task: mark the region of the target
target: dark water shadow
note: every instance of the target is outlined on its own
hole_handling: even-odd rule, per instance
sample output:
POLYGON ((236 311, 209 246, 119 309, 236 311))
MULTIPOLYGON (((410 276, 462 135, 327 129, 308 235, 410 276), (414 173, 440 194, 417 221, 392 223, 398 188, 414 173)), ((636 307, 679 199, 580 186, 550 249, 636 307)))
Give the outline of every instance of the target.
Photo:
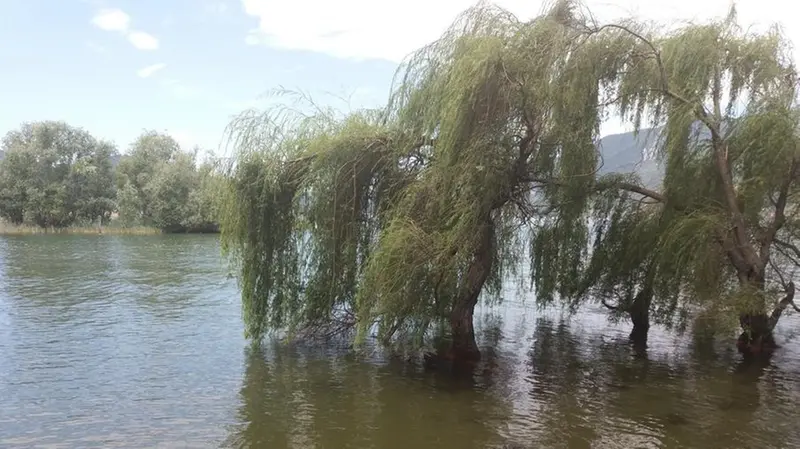
POLYGON ((461 373, 457 377, 440 370, 429 370, 422 362, 394 356, 370 357, 336 349, 311 348, 300 346, 272 346, 265 348, 250 347, 246 351, 245 374, 240 392, 241 404, 238 415, 240 424, 232 427, 223 447, 246 448, 409 448, 491 447, 503 442, 492 428, 509 417, 510 403, 489 393, 480 384, 491 383, 490 375, 479 371, 470 379, 461 373))
POLYGON ((652 343, 647 349, 632 346, 622 332, 613 337, 596 329, 582 330, 567 321, 541 318, 529 323, 532 329, 522 337, 517 323, 490 316, 481 321, 480 345, 485 356, 468 370, 456 370, 446 364, 428 364, 425 360, 375 352, 370 355, 357 355, 344 346, 337 348, 275 346, 260 350, 248 349, 237 426, 232 427, 225 447, 315 448, 330 447, 388 448, 484 448, 488 447, 529 448, 721 448, 742 447, 777 448, 792 447, 800 438, 792 426, 800 416, 795 406, 799 376, 771 364, 760 366, 742 363, 735 351, 707 353, 707 348, 688 344, 681 350, 652 343))
POLYGON ((563 322, 539 320, 533 334, 534 343, 529 354, 525 379, 528 397, 521 401, 530 412, 510 423, 510 438, 514 443, 528 447, 569 448, 674 448, 791 447, 800 440, 795 432, 786 432, 788 424, 799 416, 785 393, 774 389, 776 384, 769 374, 771 369, 782 372, 771 365, 756 366, 743 361, 734 353, 717 353, 712 359, 703 353, 667 351, 657 347, 645 350, 626 344, 620 339, 609 339, 602 336, 577 334, 563 322))

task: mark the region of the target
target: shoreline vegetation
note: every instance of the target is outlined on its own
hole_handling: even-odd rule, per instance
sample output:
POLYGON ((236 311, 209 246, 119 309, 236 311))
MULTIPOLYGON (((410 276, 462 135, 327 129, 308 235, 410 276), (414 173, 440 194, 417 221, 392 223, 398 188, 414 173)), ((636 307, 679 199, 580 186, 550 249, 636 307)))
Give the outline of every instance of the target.
POLYGON ((40 235, 134 235, 138 236, 147 235, 160 235, 164 234, 160 229, 149 227, 119 227, 109 226, 100 228, 96 227, 76 226, 61 228, 49 227, 51 228, 43 228, 38 226, 22 225, 14 225, 2 224, 0 227, 0 236, 17 236, 40 235))
POLYGON ((3 234, 92 234, 96 233, 131 234, 146 234, 218 231, 218 197, 225 183, 221 170, 221 161, 209 152, 199 161, 200 148, 186 151, 169 135, 147 130, 135 140, 126 154, 120 154, 115 145, 95 138, 88 132, 59 121, 40 121, 22 124, 18 129, 8 132, 0 144, 0 218, 3 234))
POLYGON ((44 227, 29 225, 16 225, 3 222, 0 222, 0 236, 56 235, 107 235, 130 236, 145 236, 179 234, 211 234, 215 235, 219 234, 219 230, 191 230, 179 232, 164 230, 155 227, 141 226, 123 226, 116 224, 112 224, 100 226, 82 226, 76 225, 65 227, 44 227))

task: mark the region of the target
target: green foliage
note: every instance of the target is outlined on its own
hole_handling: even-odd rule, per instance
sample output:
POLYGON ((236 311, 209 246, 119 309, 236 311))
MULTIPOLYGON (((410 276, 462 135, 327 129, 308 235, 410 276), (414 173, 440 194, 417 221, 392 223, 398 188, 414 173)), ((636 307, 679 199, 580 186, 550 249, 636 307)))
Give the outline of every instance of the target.
POLYGON ((180 153, 180 147, 176 140, 169 135, 150 130, 145 132, 134 141, 127 156, 121 160, 118 169, 118 188, 129 181, 140 193, 148 183, 149 183, 158 167, 161 163, 165 163, 173 159, 176 154, 180 153))
POLYGON ((142 225, 155 227, 168 232, 213 232, 217 230, 219 193, 222 185, 221 174, 218 169, 218 162, 211 160, 198 167, 196 159, 198 150, 190 153, 181 150, 180 146, 171 136, 153 131, 145 131, 131 146, 130 152, 121 159, 118 169, 117 183, 120 187, 120 219, 128 226, 142 225))
POLYGON ((195 179, 195 164, 194 155, 185 153, 178 153, 170 160, 157 163, 148 181, 142 189, 147 206, 146 216, 154 226, 169 231, 173 231, 182 228, 182 221, 188 214, 189 198, 195 179))
POLYGON ((6 135, 1 146, 6 155, 0 164, 0 216, 14 224, 31 223, 44 227, 66 227, 80 220, 93 221, 101 218, 107 221, 115 207, 113 177, 111 158, 115 152, 113 146, 105 142, 98 141, 82 129, 71 127, 64 122, 51 122, 26 123, 6 135))
POLYGON ((233 128, 242 143, 243 150, 231 171, 231 187, 223 203, 222 224, 224 247, 239 266, 247 334, 258 339, 270 329, 285 327, 294 332, 318 325, 325 325, 351 313, 354 308, 355 286, 368 256, 367 252, 381 223, 375 212, 381 210, 389 200, 397 175, 390 162, 396 159, 387 149, 389 134, 367 113, 354 115, 343 121, 334 120, 327 111, 317 111, 313 117, 279 110, 263 116, 242 116, 233 128), (275 133, 279 119, 286 131, 279 139, 275 133), (262 145, 269 145, 269 152, 249 151, 262 145))
MULTIPOLYGON (((576 2, 559 1, 544 15, 524 23, 503 10, 482 4, 465 12, 440 39, 412 55, 399 71, 388 107, 382 111, 360 111, 343 117, 318 109, 306 113, 282 109, 242 115, 230 129, 239 153, 229 172, 231 179, 222 227, 226 251, 239 268, 248 336, 258 341, 268 330, 315 331, 356 327, 360 339, 376 327, 379 337, 424 336, 431 324, 455 313, 472 287, 497 295, 503 278, 514 273, 526 252, 539 304, 563 301, 574 309, 587 300, 614 301, 618 313, 625 312, 643 291, 657 321, 668 324, 697 308, 738 313, 750 309, 763 275, 781 277, 781 269, 766 269, 772 260, 770 232, 791 241, 793 219, 774 221, 781 200, 789 203, 785 211, 796 212, 794 180, 800 174, 797 143, 796 72, 786 53, 787 43, 775 29, 761 36, 738 29, 734 14, 706 25, 691 25, 666 33, 634 19, 599 28, 576 2), (601 122, 612 112, 638 129, 647 122, 662 130, 657 153, 666 168, 661 192, 647 191, 634 176, 595 176, 601 163, 595 146, 601 122), (489 270, 488 277, 476 275, 483 266, 489 270)), ((782 257, 788 259, 796 246, 784 241, 782 257)))
MULTIPOLYGON (((587 210, 596 227, 587 249, 588 265, 577 258, 563 266, 557 252, 568 243, 559 235, 563 228, 546 217, 534 253, 534 264, 539 270, 536 280, 539 297, 546 300, 555 292, 575 303, 587 297, 613 298, 619 311, 626 311, 636 293, 646 288, 653 288, 652 310, 658 323, 670 324, 694 311, 722 314, 717 321, 726 322, 744 313, 762 313, 774 300, 763 292, 763 280, 769 285, 782 285, 792 264, 775 265, 771 227, 787 237, 794 232, 774 217, 783 214, 777 203, 783 189, 792 190, 797 177, 798 121, 795 89, 797 76, 787 52, 787 43, 775 29, 761 35, 744 32, 736 26, 734 13, 722 20, 704 25, 690 25, 663 35, 634 22, 607 29, 601 33, 641 36, 627 53, 625 64, 612 83, 606 85, 621 117, 639 127, 646 118, 650 125, 663 130, 658 142, 659 157, 666 169, 659 202, 642 206, 653 199, 614 193, 612 203, 596 204, 587 210), (730 172, 731 185, 727 188, 723 176, 730 172), (574 291, 575 279, 580 279, 582 287, 574 291), (741 225, 735 220, 738 213, 745 217, 741 225)), ((793 197, 789 194, 787 210, 796 209, 793 197)))
POLYGON ((120 222, 126 227, 133 227, 142 224, 142 212, 143 207, 140 200, 139 195, 136 189, 130 181, 127 181, 117 192, 118 215, 120 222))
POLYGON ((197 169, 193 187, 190 191, 186 208, 186 214, 181 221, 181 225, 187 229, 206 231, 218 231, 220 212, 220 204, 225 187, 225 181, 221 172, 221 162, 208 154, 209 159, 203 162, 197 169))
POLYGON ((167 231, 217 231, 218 203, 223 184, 219 163, 211 158, 198 168, 195 159, 196 153, 183 153, 175 140, 169 136, 151 131, 145 132, 134 143, 129 154, 122 157, 115 171, 112 161, 118 157, 116 147, 106 142, 98 141, 87 132, 60 122, 40 122, 22 125, 19 130, 9 132, 3 142, 4 158, 0 163, 0 217, 13 225, 33 225, 48 229, 96 223, 99 218, 107 225, 116 210, 120 224, 130 229, 140 226, 153 227, 167 231))
MULTIPOLYGON (((579 45, 581 32, 561 25, 559 16, 545 16, 525 24, 499 9, 481 6, 467 12, 442 39, 416 53, 403 68, 389 107, 384 113, 356 113, 340 119, 323 112, 284 122, 282 110, 239 120, 233 130, 240 154, 231 172, 233 184, 223 227, 227 251, 239 265, 248 335, 257 340, 272 328, 306 329, 344 319, 357 326, 361 338, 377 323, 379 335, 387 340, 398 334, 421 337, 432 323, 449 315, 472 288, 482 289, 484 280, 472 270, 489 259, 488 292, 496 294, 507 270, 514 273, 531 216, 548 203, 560 204, 564 219, 574 223, 588 198, 578 194, 593 185, 597 159, 592 141, 600 119, 598 109, 585 105, 598 102, 599 84, 585 81, 605 76, 615 58, 588 59, 612 55, 603 49, 617 45, 616 39, 590 46, 579 45), (561 188, 548 188, 542 204, 530 195, 529 185, 538 177, 563 177, 561 188)), ((585 239, 586 227, 578 225, 562 230, 579 247, 585 239)))
POLYGON ((138 214, 142 223, 146 225, 156 224, 153 209, 154 199, 151 195, 155 193, 154 186, 150 186, 151 182, 160 182, 156 178, 158 171, 165 165, 170 163, 180 152, 180 147, 176 140, 169 135, 147 130, 135 140, 131 146, 129 153, 122 158, 117 169, 117 185, 119 189, 127 184, 131 185, 136 192, 138 199, 137 203, 141 208, 138 214))

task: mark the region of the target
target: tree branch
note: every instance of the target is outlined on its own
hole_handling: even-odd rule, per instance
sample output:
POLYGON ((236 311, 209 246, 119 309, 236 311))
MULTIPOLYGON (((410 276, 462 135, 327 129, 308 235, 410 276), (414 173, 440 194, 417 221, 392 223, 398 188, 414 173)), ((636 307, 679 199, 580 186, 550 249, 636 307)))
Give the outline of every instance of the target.
POLYGON ((775 210, 773 219, 771 223, 768 227, 762 238, 760 249, 760 259, 764 267, 770 258, 770 249, 777 233, 783 226, 786 220, 785 214, 785 210, 787 203, 789 189, 793 181, 797 174, 799 164, 797 159, 793 159, 787 179, 781 186, 777 200, 775 203, 775 210))
MULTIPOLYGON (((658 192, 635 184, 624 182, 620 182, 618 183, 612 183, 607 186, 602 186, 597 189, 600 190, 604 190, 610 188, 617 188, 621 190, 639 194, 660 203, 666 203, 666 197, 662 194, 658 192)), ((565 186, 568 184, 561 180, 553 179, 525 177, 521 177, 519 181, 546 185, 565 186)))
POLYGON ((795 246, 793 244, 777 239, 772 240, 778 245, 793 252, 797 258, 798 257, 800 260, 800 249, 795 246))
POLYGON ((775 248, 782 256, 786 258, 797 267, 800 267, 800 259, 797 258, 791 254, 787 253, 787 248, 783 247, 780 245, 776 245, 775 248))
POLYGON ((664 203, 666 202, 666 197, 660 193, 637 185, 629 183, 619 183, 614 185, 622 190, 623 190, 639 194, 646 197, 650 198, 657 202, 664 203))
POLYGON ((792 306, 795 311, 800 312, 800 308, 795 304, 793 300, 795 292, 795 287, 794 283, 790 281, 785 287, 786 292, 786 296, 780 301, 771 314, 769 320, 769 326, 770 330, 774 329, 784 310, 790 305, 792 306))

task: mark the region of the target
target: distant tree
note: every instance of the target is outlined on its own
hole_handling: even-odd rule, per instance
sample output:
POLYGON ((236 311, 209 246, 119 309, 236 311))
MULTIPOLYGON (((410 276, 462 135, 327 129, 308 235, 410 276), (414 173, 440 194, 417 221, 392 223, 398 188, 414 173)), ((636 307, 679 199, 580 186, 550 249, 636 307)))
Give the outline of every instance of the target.
POLYGON ((208 162, 198 167, 196 161, 200 149, 196 148, 191 152, 183 151, 175 139, 167 134, 154 131, 146 131, 131 145, 130 152, 122 158, 117 170, 117 184, 120 192, 119 203, 120 220, 127 225, 142 225, 156 227, 168 232, 216 231, 218 227, 217 208, 217 199, 221 190, 218 164, 210 155, 208 162))
POLYGON ((117 199, 119 219, 122 224, 127 227, 137 226, 142 224, 142 213, 143 207, 138 193, 131 182, 127 181, 121 188, 117 190, 117 199))
POLYGON ((206 232, 217 232, 219 224, 220 203, 225 186, 225 182, 221 169, 220 161, 209 154, 206 159, 197 169, 193 188, 189 195, 187 213, 182 224, 188 230, 206 232))
POLYGON ((114 171, 112 165, 112 158, 116 152, 116 148, 107 143, 100 143, 94 153, 88 157, 75 162, 67 182, 67 186, 70 196, 76 199, 74 204, 78 218, 92 221, 99 218, 106 223, 110 218, 111 212, 117 208, 115 200, 116 190, 114 186, 114 171))
POLYGON ((8 221, 18 224, 25 222, 44 227, 63 227, 82 219, 93 220, 100 218, 107 220, 115 207, 115 195, 111 159, 116 150, 111 144, 97 140, 84 130, 70 126, 63 122, 46 121, 24 124, 17 130, 9 132, 1 144, 6 157, 0 162, 0 215, 8 221))
POLYGON ((147 203, 146 208, 149 214, 149 219, 151 224, 168 232, 172 232, 185 230, 185 220, 189 213, 189 203, 190 195, 195 186, 195 154, 181 152, 174 155, 170 161, 161 162, 156 166, 151 178, 142 190, 147 203))
POLYGON ((140 214, 142 223, 148 226, 153 219, 153 213, 150 207, 152 202, 148 195, 146 188, 162 165, 169 162, 181 152, 179 143, 168 134, 150 130, 143 133, 133 142, 128 153, 122 157, 117 168, 117 187, 121 188, 129 183, 136 192, 138 197, 137 204, 141 207, 140 214))

